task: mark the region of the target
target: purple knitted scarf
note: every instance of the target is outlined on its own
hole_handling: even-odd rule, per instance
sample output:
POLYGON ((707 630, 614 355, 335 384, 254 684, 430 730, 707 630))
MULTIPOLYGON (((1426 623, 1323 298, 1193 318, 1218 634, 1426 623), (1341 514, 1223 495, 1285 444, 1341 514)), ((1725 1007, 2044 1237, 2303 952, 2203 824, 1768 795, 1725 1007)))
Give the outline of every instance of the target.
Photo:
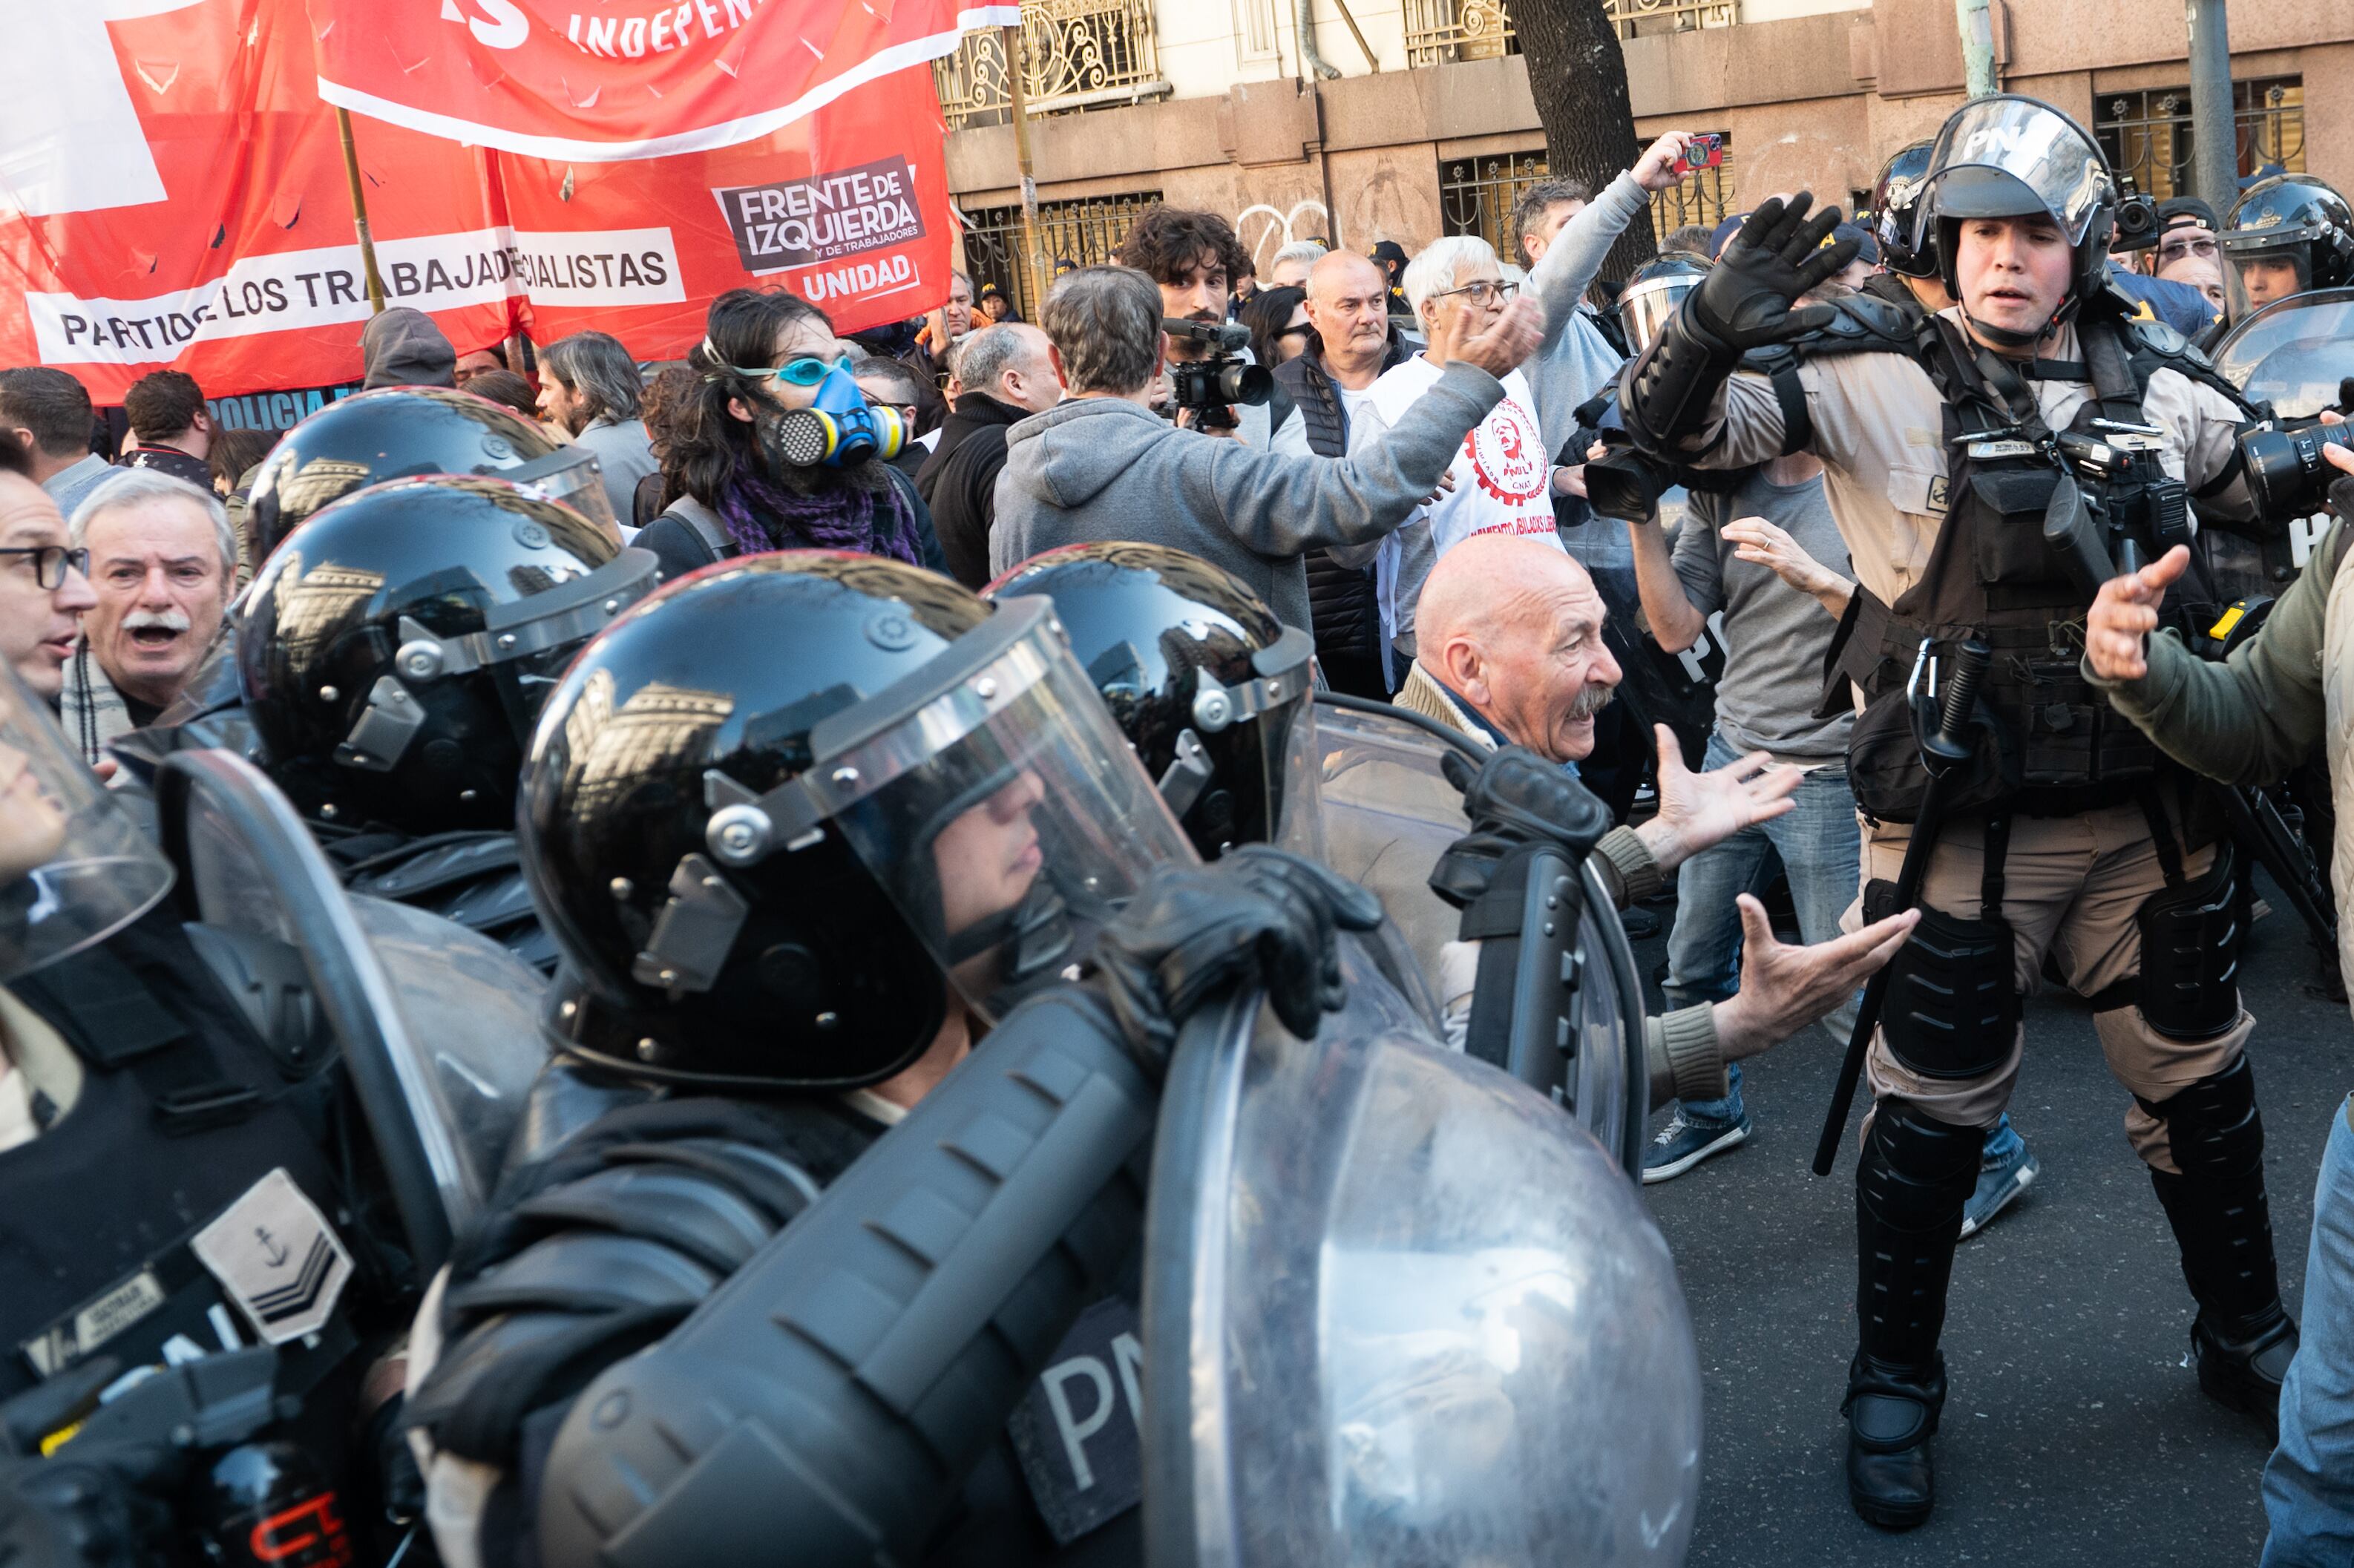
POLYGON ((920 564, 914 517, 885 473, 880 493, 845 482, 806 493, 778 485, 740 457, 733 473, 720 491, 716 507, 732 540, 748 555, 790 548, 818 548, 851 551, 920 564))

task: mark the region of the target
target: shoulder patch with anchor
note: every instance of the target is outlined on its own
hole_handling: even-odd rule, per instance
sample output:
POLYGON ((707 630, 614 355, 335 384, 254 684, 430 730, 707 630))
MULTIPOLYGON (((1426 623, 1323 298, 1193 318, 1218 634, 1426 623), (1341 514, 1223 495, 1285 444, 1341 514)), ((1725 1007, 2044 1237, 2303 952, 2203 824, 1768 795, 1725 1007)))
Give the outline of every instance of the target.
POLYGON ((354 1271, 351 1255, 321 1211, 281 1167, 270 1172, 190 1240, 191 1250, 270 1345, 284 1344, 317 1331, 326 1324, 354 1271))

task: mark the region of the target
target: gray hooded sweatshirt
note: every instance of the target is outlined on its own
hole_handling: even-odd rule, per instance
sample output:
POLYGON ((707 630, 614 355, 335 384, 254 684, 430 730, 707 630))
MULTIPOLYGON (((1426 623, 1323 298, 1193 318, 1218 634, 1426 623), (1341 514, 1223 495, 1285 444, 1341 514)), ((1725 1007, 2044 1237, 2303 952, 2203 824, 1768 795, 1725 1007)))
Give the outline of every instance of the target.
POLYGON ((1119 398, 1073 400, 1010 427, 1006 463, 997 482, 990 567, 998 574, 1043 551, 1076 542, 1117 541, 1158 544, 1193 553, 1239 577, 1287 625, 1311 629, 1304 551, 1374 541, 1399 526, 1435 488, 1464 439, 1502 397, 1501 383, 1476 366, 1457 361, 1387 435, 1342 459, 1305 458, 1255 449, 1233 440, 1178 429, 1147 408, 1119 398))

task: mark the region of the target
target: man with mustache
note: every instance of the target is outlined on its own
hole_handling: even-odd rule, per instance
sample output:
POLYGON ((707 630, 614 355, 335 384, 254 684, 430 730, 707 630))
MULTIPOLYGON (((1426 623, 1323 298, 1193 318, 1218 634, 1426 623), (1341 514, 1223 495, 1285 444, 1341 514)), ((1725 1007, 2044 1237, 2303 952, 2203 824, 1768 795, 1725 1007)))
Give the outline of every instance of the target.
MULTIPOLYGON (((1395 703, 1493 747, 1520 746, 1571 770, 1595 748, 1596 715, 1610 700, 1623 673, 1601 638, 1606 609, 1584 566, 1545 543, 1503 535, 1481 535, 1464 540, 1434 566, 1419 600, 1419 650, 1395 703)), ((1655 1097, 1712 1102, 1729 1097, 1728 1065, 1786 1040, 1847 1001, 1911 932, 1914 916, 1903 912, 1849 936, 1796 948, 1776 940, 1759 900, 1744 892, 1736 899, 1744 938, 1739 983, 1723 1002, 1703 1001, 1646 1022, 1655 1097)), ((1596 869, 1621 908, 1658 891, 1665 874, 1703 849, 1792 810, 1797 771, 1758 749, 1697 776, 1683 768, 1680 747, 1663 726, 1659 733, 1659 813, 1638 827, 1613 829, 1595 845, 1596 869)), ((1477 962, 1474 945, 1457 942, 1440 959, 1439 989, 1450 1028, 1467 1020, 1477 962)))
MULTIPOLYGON (((1160 286, 1164 317, 1217 325, 1227 323, 1232 281, 1249 266, 1248 258, 1230 227, 1214 213, 1188 211, 1159 204, 1145 209, 1119 247, 1119 263, 1145 272, 1160 286)), ((1265 450, 1278 424, 1269 404, 1234 406, 1234 426, 1210 429, 1204 433, 1233 437, 1265 450)), ((1206 358, 1208 347, 1191 339, 1165 338, 1166 356, 1172 366, 1206 358)), ((1190 415, 1178 415, 1180 427, 1194 428, 1190 415)))
POLYGON ((87 761, 95 767, 111 740, 151 723, 187 685, 222 624, 237 561, 236 541, 221 503, 209 493, 156 470, 124 470, 100 485, 79 507, 72 521, 73 543, 90 552, 90 577, 97 601, 82 615, 82 641, 66 671, 61 716, 87 761))

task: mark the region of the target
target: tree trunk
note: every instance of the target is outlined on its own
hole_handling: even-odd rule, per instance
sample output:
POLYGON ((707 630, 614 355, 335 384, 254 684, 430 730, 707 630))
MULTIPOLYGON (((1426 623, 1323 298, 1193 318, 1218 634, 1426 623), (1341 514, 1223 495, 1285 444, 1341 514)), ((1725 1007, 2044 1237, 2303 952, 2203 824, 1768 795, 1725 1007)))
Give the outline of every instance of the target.
MULTIPOLYGON (((1548 165, 1553 177, 1583 180, 1598 195, 1619 173, 1632 166, 1638 155, 1624 58, 1616 28, 1601 0, 1511 0, 1509 15, 1527 61, 1532 95, 1546 135, 1548 165)), ((1606 260, 1600 276, 1621 281, 1658 253, 1650 223, 1639 218, 1627 229, 1606 260)))

